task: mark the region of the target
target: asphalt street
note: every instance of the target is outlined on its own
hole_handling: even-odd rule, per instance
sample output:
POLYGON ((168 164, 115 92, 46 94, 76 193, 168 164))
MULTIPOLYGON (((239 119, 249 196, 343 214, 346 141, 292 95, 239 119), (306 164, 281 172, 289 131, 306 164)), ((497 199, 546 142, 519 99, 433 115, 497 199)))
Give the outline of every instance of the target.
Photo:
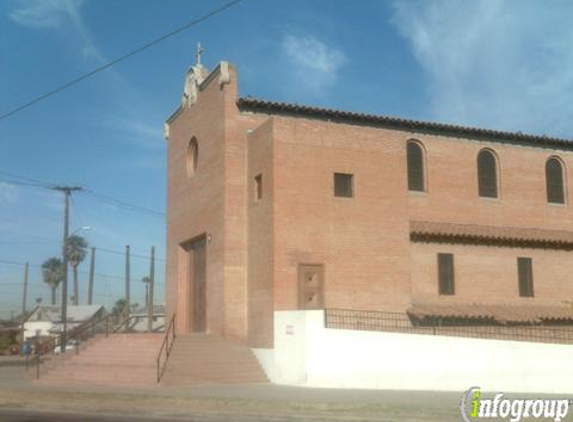
POLYGON ((232 415, 204 414, 191 414, 185 417, 158 417, 114 415, 108 414, 72 413, 46 412, 40 412, 23 409, 0 409, 0 422, 156 422, 249 422, 284 422, 307 421, 312 420, 312 422, 332 422, 331 418, 326 419, 310 417, 272 416, 243 415, 237 416, 232 415))

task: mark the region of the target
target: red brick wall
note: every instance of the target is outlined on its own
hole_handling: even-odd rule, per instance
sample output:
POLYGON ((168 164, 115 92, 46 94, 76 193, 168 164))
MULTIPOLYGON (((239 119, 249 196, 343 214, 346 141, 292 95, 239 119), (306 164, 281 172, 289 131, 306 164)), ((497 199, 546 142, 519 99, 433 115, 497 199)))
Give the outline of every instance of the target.
POLYGON ((191 291, 188 278, 186 257, 181 244, 203 234, 208 234, 210 240, 207 244, 207 331, 242 341, 247 340, 247 200, 246 196, 247 130, 257 127, 263 118, 256 116, 239 116, 236 106, 237 92, 237 82, 234 68, 230 67, 230 83, 219 84, 217 69, 212 73, 206 86, 199 94, 196 104, 185 109, 170 122, 168 149, 167 296, 168 314, 176 312, 178 329, 186 331, 190 330, 189 320, 191 291), (186 172, 186 152, 189 141, 195 135, 199 145, 199 156, 196 174, 189 179, 186 172))
POLYGON ((573 301, 573 285, 570 278, 573 273, 573 259, 571 259, 571 252, 550 250, 515 248, 490 247, 463 245, 412 243, 411 279, 412 283, 412 301, 422 302, 508 304, 522 304, 553 305, 562 306, 564 300, 573 301), (439 296, 438 291, 437 253, 452 253, 454 257, 455 296, 439 296), (520 297, 518 288, 517 257, 531 257, 535 297, 531 298, 520 297))
POLYGON ((573 169, 573 153, 402 131, 298 117, 272 116, 261 113, 238 112, 236 102, 238 89, 236 71, 231 67, 231 83, 220 85, 215 74, 192 108, 186 109, 171 122, 168 159, 167 312, 178 312, 178 329, 186 329, 190 293, 181 243, 207 232, 212 237, 207 246, 208 330, 262 347, 272 346, 272 310, 297 309, 297 269, 299 264, 324 264, 326 308, 402 311, 413 301, 432 301, 519 303, 528 302, 559 303, 573 292, 567 281, 573 265, 568 252, 452 245, 411 244, 409 240, 409 220, 420 220, 573 230, 573 207, 545 203, 545 160, 555 154, 573 169), (500 199, 478 198, 476 160, 480 148, 492 148, 499 158, 500 199), (406 147, 407 139, 419 139, 426 151, 427 193, 407 192, 406 147), (455 254, 456 294, 453 298, 437 297, 437 252, 451 252, 455 254), (532 300, 517 297, 516 256, 532 257, 536 297, 532 300), (354 198, 338 198, 333 196, 333 174, 337 172, 354 174, 354 198), (199 163, 196 175, 188 179, 185 170, 185 152, 192 135, 199 140, 199 163), (260 173, 263 178, 263 198, 258 204, 253 201, 253 177, 260 173))
MULTIPOLYGON (((425 147, 427 154, 428 194, 410 194, 410 214, 412 219, 419 220, 458 222, 481 224, 573 230, 573 207, 569 206, 547 204, 545 182, 545 163, 548 157, 556 155, 562 158, 567 168, 573 169, 573 154, 569 152, 488 142, 414 134, 403 133, 404 140, 410 137, 419 139, 425 147), (497 154, 499 167, 500 199, 479 198, 478 194, 477 179, 477 154, 483 148, 489 148, 497 154)), ((571 185, 567 196, 571 199, 571 185)))
MULTIPOLYGON (((409 193, 410 219, 419 220, 549 229, 573 230, 573 209, 570 204, 564 205, 548 204, 546 198, 545 173, 545 161, 552 156, 559 156, 568 168, 573 168, 573 156, 571 152, 462 139, 412 134, 411 137, 419 140, 425 145, 428 183, 428 193, 409 193), (488 148, 494 151, 498 158, 499 199, 479 198, 477 182, 477 155, 482 148, 488 148)), ((413 286, 413 299, 417 301, 441 301, 521 304, 526 302, 561 304, 564 298, 573 299, 573 287, 569 281, 573 263, 570 252, 552 250, 428 244, 412 244, 411 278, 413 286), (456 275, 456 294, 452 297, 438 297, 437 252, 454 252, 456 275), (533 257, 535 299, 520 298, 517 292, 517 256, 533 257)), ((567 185, 567 197, 571 198, 571 186, 567 185)))
POLYGON ((401 145, 400 134, 375 128, 337 124, 299 118, 276 117, 274 142, 275 162, 275 309, 285 310, 297 308, 297 266, 304 263, 323 264, 325 271, 325 306, 335 308, 400 310, 405 307, 410 297, 409 272, 408 201, 405 174, 405 150, 401 145), (333 197, 333 176, 335 172, 354 174, 354 198, 333 197))
POLYGON ((255 347, 272 347, 273 341, 274 281, 274 224, 273 205, 275 198, 274 194, 273 147, 273 119, 269 119, 248 136, 248 189, 247 193, 249 222, 248 227, 248 305, 249 344, 255 347), (256 200, 256 193, 255 178, 258 174, 262 176, 262 196, 261 200, 256 200))
POLYGON ((197 103, 191 108, 186 108, 170 125, 168 144, 167 265, 167 305, 168 313, 177 312, 177 329, 182 330, 190 329, 188 316, 191 291, 186 274, 186 258, 180 244, 205 233, 211 234, 211 240, 207 245, 207 303, 207 325, 213 332, 223 332, 223 303, 224 199, 223 195, 225 182, 223 153, 224 137, 224 121, 223 116, 224 92, 217 89, 217 85, 210 85, 199 97, 197 103), (188 144, 193 135, 197 139, 199 147, 197 171, 193 177, 189 178, 186 171, 186 153, 188 144))

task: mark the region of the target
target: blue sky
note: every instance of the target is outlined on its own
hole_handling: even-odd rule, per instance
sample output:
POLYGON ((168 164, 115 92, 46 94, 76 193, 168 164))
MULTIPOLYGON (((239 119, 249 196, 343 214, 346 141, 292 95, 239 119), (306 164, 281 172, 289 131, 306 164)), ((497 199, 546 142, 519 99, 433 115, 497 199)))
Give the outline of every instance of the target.
MULTIPOLYGON (((573 48, 573 28, 570 24, 573 3, 566 1, 454 1, 246 0, 231 9, 65 91, 0 122, 0 170, 50 182, 80 184, 105 195, 162 212, 165 207, 165 142, 162 136, 163 121, 179 103, 185 70, 194 60, 195 45, 200 40, 205 47, 204 62, 211 69, 219 60, 228 60, 238 66, 241 95, 411 118, 573 138, 573 48)), ((160 0, 1 0, 0 5, 0 110, 1 114, 190 21, 225 3, 221 1, 160 0)), ((39 263, 58 253, 62 226, 62 196, 42 189, 7 184, 0 174, 0 260, 39 263)), ((99 202, 78 194, 72 205, 72 229, 88 224, 93 228, 84 234, 92 246, 120 251, 129 243, 136 254, 148 255, 151 245, 156 245, 158 258, 164 258, 165 219, 99 202)), ((97 254, 96 300, 109 305, 122 294, 123 257, 103 251, 97 254)), ((22 267, 0 262, 0 318, 20 307, 22 267)), ((30 302, 40 296, 49 301, 38 267, 32 267, 30 302)), ((142 258, 133 258, 132 274, 136 281, 147 273, 149 262, 142 258)), ((158 262, 159 301, 163 299, 164 263, 158 262)), ((140 302, 144 299, 141 283, 135 283, 133 297, 140 302)), ((82 273, 80 299, 85 300, 86 275, 82 273)), ((80 269, 87 272, 87 261, 80 269)))

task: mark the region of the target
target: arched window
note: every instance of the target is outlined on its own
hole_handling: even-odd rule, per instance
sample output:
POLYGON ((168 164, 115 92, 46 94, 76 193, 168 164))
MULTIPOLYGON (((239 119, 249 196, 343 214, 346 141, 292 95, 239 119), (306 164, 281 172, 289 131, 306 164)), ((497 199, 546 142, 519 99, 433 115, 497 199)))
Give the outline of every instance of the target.
POLYGON ((422 146, 416 141, 408 141, 407 146, 407 161, 408 183, 408 189, 411 191, 425 191, 424 168, 424 152, 422 146))
POLYGON ((546 173, 546 181, 547 201, 550 203, 565 204, 564 178, 563 165, 561 161, 556 157, 552 157, 547 160, 545 169, 546 173))
POLYGON ((188 178, 194 176, 197 167, 198 157, 198 144, 197 140, 194 136, 189 143, 186 154, 186 164, 188 178))
POLYGON ((477 162, 478 170, 478 188, 480 197, 493 198, 498 198, 497 166, 496 157, 492 151, 485 149, 478 154, 477 162))

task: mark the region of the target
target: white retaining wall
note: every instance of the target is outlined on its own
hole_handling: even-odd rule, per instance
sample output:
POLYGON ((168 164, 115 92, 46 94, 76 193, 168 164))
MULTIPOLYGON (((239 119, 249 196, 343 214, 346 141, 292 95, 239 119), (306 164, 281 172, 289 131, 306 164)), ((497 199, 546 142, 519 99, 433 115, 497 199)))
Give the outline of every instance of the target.
POLYGON ((475 385, 486 391, 556 393, 573 394, 573 345, 564 345, 426 335, 331 329, 324 329, 324 311, 275 311, 274 349, 258 349, 254 350, 271 381, 279 384, 314 387, 423 390, 464 391, 475 385))

